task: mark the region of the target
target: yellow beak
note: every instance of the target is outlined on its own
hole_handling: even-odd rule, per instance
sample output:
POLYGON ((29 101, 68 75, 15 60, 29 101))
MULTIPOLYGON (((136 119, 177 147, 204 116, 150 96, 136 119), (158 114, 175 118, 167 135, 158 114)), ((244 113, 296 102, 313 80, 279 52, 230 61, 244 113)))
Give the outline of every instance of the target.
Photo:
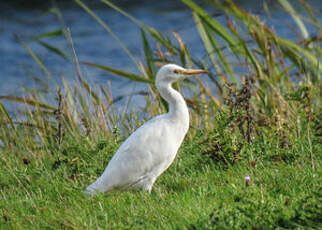
POLYGON ((183 70, 182 70, 181 74, 188 75, 192 75, 204 73, 208 73, 208 71, 199 69, 185 69, 183 70))

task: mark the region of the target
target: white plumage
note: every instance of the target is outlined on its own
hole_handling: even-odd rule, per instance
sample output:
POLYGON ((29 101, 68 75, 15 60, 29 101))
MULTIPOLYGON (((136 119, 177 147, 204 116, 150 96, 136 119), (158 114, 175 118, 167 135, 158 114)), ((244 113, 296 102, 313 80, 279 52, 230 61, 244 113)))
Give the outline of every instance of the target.
POLYGON ((193 74, 205 73, 207 71, 201 70, 197 70, 185 69, 179 66, 172 64, 166 64, 158 71, 155 84, 161 95, 169 103, 169 112, 155 117, 147 122, 130 135, 117 151, 108 164, 102 175, 93 183, 86 188, 85 193, 92 194, 99 192, 106 192, 115 189, 125 189, 138 188, 150 192, 155 181, 170 165, 173 161, 182 142, 189 128, 189 114, 188 109, 184 100, 180 93, 172 88, 172 83, 193 74))

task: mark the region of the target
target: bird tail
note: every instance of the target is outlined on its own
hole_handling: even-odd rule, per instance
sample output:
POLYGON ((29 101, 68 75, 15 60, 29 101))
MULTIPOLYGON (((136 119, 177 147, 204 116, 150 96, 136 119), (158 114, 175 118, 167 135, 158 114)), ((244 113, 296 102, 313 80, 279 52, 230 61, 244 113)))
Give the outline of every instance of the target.
POLYGON ((84 191, 84 193, 91 195, 95 195, 100 192, 106 192, 108 190, 108 186, 104 183, 103 182, 101 177, 99 177, 99 178, 87 187, 84 191))
POLYGON ((97 190, 96 190, 91 186, 93 185, 91 185, 87 187, 84 191, 85 194, 92 195, 96 195, 97 194, 97 190))

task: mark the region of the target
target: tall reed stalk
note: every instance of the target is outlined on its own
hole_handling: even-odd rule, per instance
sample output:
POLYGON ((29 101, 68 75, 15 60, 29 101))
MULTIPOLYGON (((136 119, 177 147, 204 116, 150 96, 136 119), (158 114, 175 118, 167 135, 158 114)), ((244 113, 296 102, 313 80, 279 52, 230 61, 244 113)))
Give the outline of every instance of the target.
MULTIPOLYGON (((321 75, 322 67, 320 63, 322 52, 320 47, 321 35, 321 26, 317 21, 311 8, 305 1, 300 1, 310 16, 305 22, 288 1, 280 0, 281 5, 292 16, 302 35, 299 41, 283 39, 257 17, 236 6, 233 1, 204 1, 211 7, 222 10, 226 17, 226 26, 220 23, 193 0, 182 0, 182 3, 189 7, 206 52, 204 60, 196 59, 179 33, 173 32, 176 43, 155 29, 144 24, 108 0, 101 0, 105 5, 112 8, 131 20, 140 28, 145 57, 143 61, 135 60, 130 52, 102 19, 80 0, 74 1, 100 24, 116 41, 137 66, 139 74, 132 73, 99 63, 93 63, 89 61, 79 63, 69 30, 65 28, 36 36, 34 39, 50 51, 75 64, 78 80, 76 85, 69 85, 63 75, 61 88, 51 90, 58 93, 46 95, 50 97, 56 97, 56 103, 52 104, 45 102, 44 97, 38 93, 17 97, 0 95, 0 148, 13 148, 34 149, 51 146, 60 146, 67 136, 81 142, 85 136, 90 141, 96 142, 100 139, 113 135, 115 129, 119 129, 125 134, 131 132, 148 118, 167 111, 167 105, 161 98, 154 85, 154 81, 158 66, 167 63, 176 63, 185 67, 197 67, 209 70, 208 82, 197 80, 197 88, 192 80, 175 86, 179 91, 188 90, 190 96, 187 100, 192 116, 190 139, 200 128, 205 134, 217 128, 216 120, 221 113, 229 114, 236 132, 241 133, 249 143, 255 135, 259 135, 263 127, 269 130, 282 128, 287 122, 288 129, 295 129, 299 135, 302 131, 298 123, 304 112, 309 122, 314 120, 321 101, 321 75), (79 65, 85 65, 134 82, 139 82, 147 84, 146 90, 114 98, 111 93, 111 86, 91 86, 82 75, 79 65), (141 94, 145 100, 142 116, 138 116, 131 112, 121 114, 115 111, 114 103, 123 99, 141 94), (43 42, 42 38, 49 37, 65 36, 71 48, 73 59, 59 49, 43 42), (12 117, 1 100, 8 100, 28 106, 20 114, 12 117), (305 26, 308 22, 314 25, 318 33, 317 37, 309 37, 305 26), (21 140, 26 140, 23 145, 21 140)), ((21 38, 16 37, 48 78, 52 78, 51 74, 40 58, 21 38)), ((56 14, 61 16, 56 8, 56 14)))

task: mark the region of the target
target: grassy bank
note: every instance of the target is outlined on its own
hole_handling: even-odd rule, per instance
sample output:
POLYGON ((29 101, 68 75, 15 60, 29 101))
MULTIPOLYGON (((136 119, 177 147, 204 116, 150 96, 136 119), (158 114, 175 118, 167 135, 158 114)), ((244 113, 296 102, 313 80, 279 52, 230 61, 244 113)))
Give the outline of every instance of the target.
MULTIPOLYGON (((272 229, 278 227, 289 229, 305 229, 309 228, 318 229, 321 225, 321 158, 317 156, 322 147, 314 143, 312 150, 311 136, 293 139, 289 147, 280 147, 280 140, 267 140, 265 135, 250 144, 244 146, 239 159, 234 161, 224 160, 220 153, 211 151, 199 132, 191 141, 186 140, 179 153, 178 157, 168 171, 156 182, 151 195, 143 192, 116 192, 90 197, 82 193, 83 188, 98 176, 122 140, 117 137, 104 140, 94 144, 84 137, 82 146, 68 137, 59 150, 41 150, 29 152, 7 151, 2 153, 1 160, 3 165, 0 176, 1 186, 1 229, 95 229, 99 228, 104 229, 220 229, 272 229), (244 176, 251 176, 251 183, 246 187, 244 176)), ((232 154, 223 150, 222 154, 232 154)), ((215 132, 211 135, 216 136, 220 134, 215 132)), ((215 140, 224 141, 221 137, 215 140)))
MULTIPOLYGON (((287 1, 280 0, 281 7, 290 12, 301 34, 297 41, 291 41, 281 38, 256 17, 238 8, 229 0, 224 4, 209 0, 209 7, 217 7, 227 14, 225 27, 191 0, 181 0, 185 5, 190 8, 205 49, 205 58, 201 60, 194 57, 178 33, 172 34, 176 42, 156 30, 143 24, 107 0, 101 1, 136 23, 141 30, 145 57, 143 61, 135 60, 130 52, 102 20, 89 8, 80 1, 74 1, 99 23, 123 48, 138 68, 138 73, 131 73, 108 66, 103 63, 79 62, 69 30, 65 28, 37 36, 33 42, 39 42, 55 54, 73 62, 77 72, 77 84, 71 85, 62 77, 63 85, 56 88, 40 89, 22 97, 0 95, 0 229, 131 229, 296 229, 321 228, 321 196, 321 69, 321 26, 314 17, 314 11, 304 1, 300 1, 308 17, 297 14, 287 1), (187 67, 197 67, 209 70, 208 85, 200 80, 187 81, 174 86, 181 92, 188 92, 187 102, 191 116, 191 127, 174 163, 156 182, 151 195, 141 192, 116 192, 89 197, 81 191, 100 174, 126 136, 151 117, 167 111, 167 105, 160 97, 153 84, 158 65, 170 62, 187 67), (148 90, 135 93, 145 98, 145 106, 139 111, 127 111, 121 115, 115 111, 114 104, 124 97, 113 98, 109 87, 89 85, 81 71, 81 65, 99 69, 113 75, 146 84, 148 90), (71 46, 70 55, 42 41, 44 37, 49 38, 64 35, 71 46), (22 110, 8 111, 2 100, 8 100, 24 105, 22 110), (308 37, 305 23, 316 28, 317 37, 308 37), (245 176, 250 176, 251 182, 246 186, 245 176), (46 99, 55 96, 55 103, 46 99)), ((33 78, 39 82, 52 81, 52 75, 34 51, 29 48, 28 43, 16 37, 42 70, 45 75, 33 78)), ((54 13, 62 20, 59 10, 54 8, 54 13)))

